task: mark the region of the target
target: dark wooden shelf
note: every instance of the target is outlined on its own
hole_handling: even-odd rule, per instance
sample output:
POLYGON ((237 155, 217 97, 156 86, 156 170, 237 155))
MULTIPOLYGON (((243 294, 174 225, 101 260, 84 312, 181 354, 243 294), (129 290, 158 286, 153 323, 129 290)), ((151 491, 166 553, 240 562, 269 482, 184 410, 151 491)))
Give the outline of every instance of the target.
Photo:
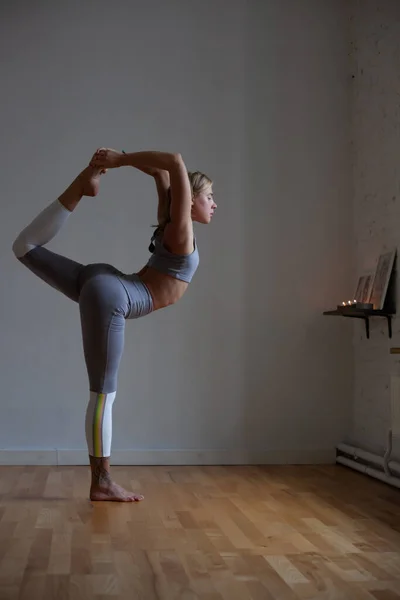
POLYGON ((387 319, 389 339, 392 337, 392 319, 396 314, 396 299, 397 295, 396 291, 397 273, 397 256, 396 256, 390 277, 384 301, 383 309, 373 309, 353 308, 349 306, 340 306, 335 310, 330 310, 323 312, 324 315, 363 319, 365 323, 365 325, 367 340, 370 336, 369 318, 373 317, 381 317, 387 319))
POLYGON ((323 312, 324 315, 363 319, 365 323, 366 335, 368 340, 370 336, 369 317, 384 317, 387 319, 388 327, 388 334, 390 339, 392 336, 392 318, 396 314, 393 312, 388 312, 387 310, 369 309, 357 309, 349 307, 343 307, 343 308, 323 312))

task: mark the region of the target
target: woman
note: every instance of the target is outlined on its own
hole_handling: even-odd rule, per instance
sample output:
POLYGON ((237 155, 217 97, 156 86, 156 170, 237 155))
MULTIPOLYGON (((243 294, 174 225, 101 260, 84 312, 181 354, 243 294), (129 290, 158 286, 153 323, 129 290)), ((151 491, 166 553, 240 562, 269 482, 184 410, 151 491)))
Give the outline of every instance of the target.
POLYGON ((193 221, 209 223, 216 208, 213 197, 211 180, 202 173, 188 173, 180 154, 149 151, 127 154, 104 148, 94 154, 90 163, 59 198, 44 209, 18 236, 12 246, 17 259, 43 280, 79 304, 84 353, 90 386, 90 396, 86 414, 85 427, 91 470, 90 500, 139 501, 143 496, 126 491, 111 479, 109 463, 112 433, 112 406, 116 395, 118 371, 124 344, 125 320, 137 318, 177 302, 185 292, 198 266, 199 256, 193 230, 193 221), (140 272, 127 275, 110 265, 100 263, 83 265, 53 252, 44 247, 59 231, 84 196, 97 196, 100 178, 108 169, 130 165, 154 177, 158 193, 158 223, 149 248, 153 255, 140 272))

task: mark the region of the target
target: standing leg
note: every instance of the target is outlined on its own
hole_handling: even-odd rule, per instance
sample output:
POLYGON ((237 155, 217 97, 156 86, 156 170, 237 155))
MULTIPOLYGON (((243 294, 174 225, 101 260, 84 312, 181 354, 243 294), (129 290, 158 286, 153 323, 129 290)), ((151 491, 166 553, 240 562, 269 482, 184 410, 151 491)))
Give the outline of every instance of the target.
POLYGON ((111 480, 109 459, 111 452, 112 430, 112 408, 117 390, 118 371, 124 346, 125 319, 129 312, 129 299, 121 282, 115 274, 114 269, 108 265, 97 265, 85 268, 82 275, 83 283, 80 294, 79 302, 84 351, 90 386, 90 397, 86 414, 85 426, 92 476, 90 495, 91 500, 125 501, 126 502, 143 500, 143 496, 126 491, 111 480))

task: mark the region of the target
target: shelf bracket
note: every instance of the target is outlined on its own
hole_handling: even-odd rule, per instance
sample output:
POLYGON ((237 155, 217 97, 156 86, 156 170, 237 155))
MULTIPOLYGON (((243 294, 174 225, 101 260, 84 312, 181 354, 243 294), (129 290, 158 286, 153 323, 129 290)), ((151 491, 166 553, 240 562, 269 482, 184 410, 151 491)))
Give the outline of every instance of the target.
POLYGON ((392 317, 391 315, 387 315, 388 328, 388 332, 389 338, 392 338, 392 317))
MULTIPOLYGON (((388 334, 389 338, 392 338, 392 316, 390 315, 385 315, 387 320, 388 330, 388 334)), ((370 317, 366 316, 364 317, 366 334, 367 339, 371 338, 370 337, 370 331, 369 318, 370 317)))
POLYGON ((365 327, 367 340, 368 339, 370 338, 370 332, 369 317, 367 316, 368 317, 364 317, 365 327))

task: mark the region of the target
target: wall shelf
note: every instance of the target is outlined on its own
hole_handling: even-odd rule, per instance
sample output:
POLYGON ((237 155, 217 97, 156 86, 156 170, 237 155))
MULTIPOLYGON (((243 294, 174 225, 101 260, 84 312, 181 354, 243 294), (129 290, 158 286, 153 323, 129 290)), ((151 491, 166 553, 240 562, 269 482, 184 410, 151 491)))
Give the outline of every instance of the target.
POLYGON ((388 334, 389 338, 392 338, 392 319, 396 314, 396 276, 397 272, 396 265, 394 265, 391 274, 385 298, 383 309, 358 309, 344 306, 333 310, 324 311, 322 315, 333 316, 337 316, 349 318, 355 318, 364 320, 367 340, 370 336, 370 318, 379 317, 387 318, 388 330, 388 334))

